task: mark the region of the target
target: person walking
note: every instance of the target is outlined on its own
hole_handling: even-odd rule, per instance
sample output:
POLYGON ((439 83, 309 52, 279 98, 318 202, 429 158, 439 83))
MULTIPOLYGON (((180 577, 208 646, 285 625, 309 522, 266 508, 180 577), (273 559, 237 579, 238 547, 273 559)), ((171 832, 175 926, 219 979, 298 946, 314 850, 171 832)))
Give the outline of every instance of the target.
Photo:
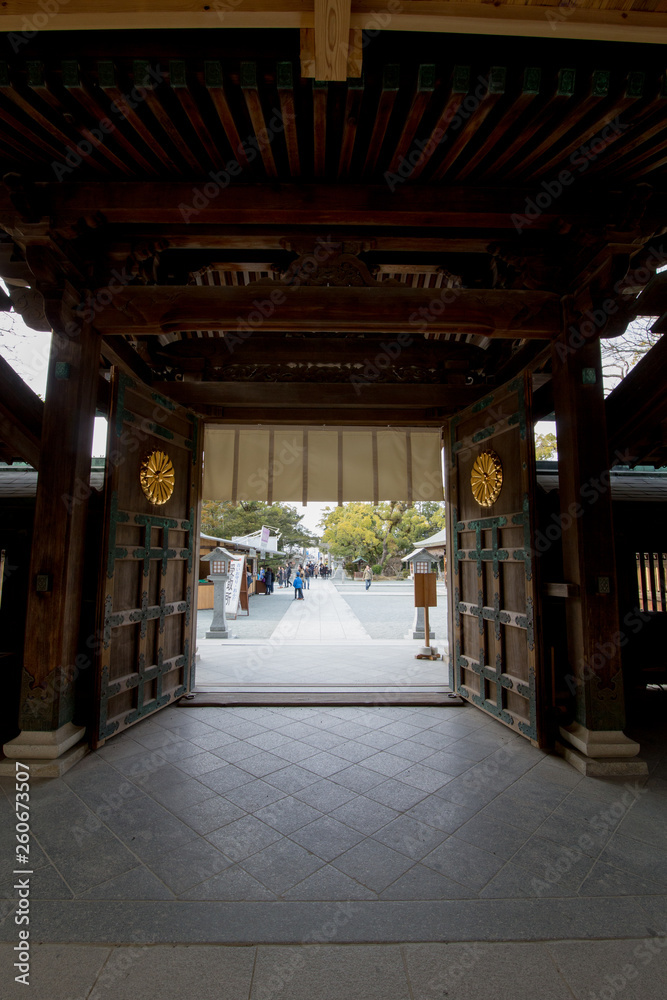
POLYGON ((268 567, 265 572, 265 578, 266 592, 268 596, 273 593, 274 578, 274 574, 272 568, 268 567))
POLYGON ((370 587, 373 578, 373 574, 369 564, 367 564, 363 574, 363 578, 365 582, 365 588, 367 592, 370 587))
POLYGON ((294 591, 295 595, 295 599, 303 600, 303 581, 298 571, 297 570, 293 583, 294 591))

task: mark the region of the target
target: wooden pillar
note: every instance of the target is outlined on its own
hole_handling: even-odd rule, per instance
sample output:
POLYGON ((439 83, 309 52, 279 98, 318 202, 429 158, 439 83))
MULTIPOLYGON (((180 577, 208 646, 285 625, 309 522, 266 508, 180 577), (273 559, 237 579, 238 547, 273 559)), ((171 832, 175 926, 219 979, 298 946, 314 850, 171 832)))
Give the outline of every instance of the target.
POLYGON ((625 712, 621 663, 622 633, 619 623, 609 469, 599 335, 589 339, 572 326, 554 342, 552 354, 553 380, 557 433, 559 487, 564 578, 572 594, 566 599, 569 663, 565 681, 575 699, 575 723, 561 730, 563 754, 586 774, 645 773, 645 762, 630 759, 638 753, 639 745, 624 736, 625 712))
POLYGON ((7 758, 34 759, 31 774, 58 775, 86 752, 80 743, 85 730, 73 722, 75 679, 89 664, 77 659, 85 551, 84 544, 99 363, 100 340, 97 334, 86 325, 70 336, 54 332, 49 363, 41 445, 30 574, 19 736, 3 747, 7 758))

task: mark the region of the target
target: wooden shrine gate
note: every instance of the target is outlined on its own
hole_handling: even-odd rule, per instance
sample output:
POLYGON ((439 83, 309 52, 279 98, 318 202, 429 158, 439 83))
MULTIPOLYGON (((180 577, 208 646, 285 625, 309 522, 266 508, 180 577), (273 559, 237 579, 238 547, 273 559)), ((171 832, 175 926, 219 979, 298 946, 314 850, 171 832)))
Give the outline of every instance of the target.
POLYGON ((107 446, 107 475, 105 495, 105 536, 98 608, 98 634, 101 638, 95 701, 97 716, 93 745, 96 746, 190 691, 194 643, 192 635, 196 621, 197 530, 201 476, 201 434, 197 417, 115 370, 113 379, 107 446))
POLYGON ((542 715, 538 618, 539 608, 535 561, 532 557, 535 470, 533 428, 530 409, 531 379, 528 372, 450 419, 449 425, 450 450, 447 456, 448 543, 451 547, 448 562, 448 587, 450 599, 450 685, 459 695, 540 746, 545 742, 542 715))

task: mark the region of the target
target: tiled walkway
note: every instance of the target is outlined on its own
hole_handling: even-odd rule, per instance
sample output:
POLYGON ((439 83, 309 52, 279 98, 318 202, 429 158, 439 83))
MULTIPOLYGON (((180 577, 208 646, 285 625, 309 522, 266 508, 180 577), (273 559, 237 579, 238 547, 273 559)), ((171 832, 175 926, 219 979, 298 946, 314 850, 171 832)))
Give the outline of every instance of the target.
POLYGON ((369 640, 370 636, 354 613, 330 581, 318 581, 304 591, 303 600, 292 599, 287 614, 278 624, 271 637, 272 640, 287 638, 301 640, 325 642, 332 639, 369 640))
MULTIPOLYGON (((197 902, 260 901, 249 924, 219 922, 235 908, 214 909, 203 940, 302 940, 303 924, 328 918, 337 901, 356 901, 355 916, 345 924, 348 940, 461 939, 473 937, 526 939, 560 937, 568 927, 597 938, 655 927, 667 890, 667 781, 662 747, 655 747, 649 784, 586 779, 473 708, 171 708, 119 735, 60 779, 33 783, 33 899, 47 901, 35 905, 34 923, 46 940, 75 929, 87 939, 119 941, 137 922, 161 940, 179 927, 186 940, 200 940, 197 902)), ((13 900, 10 806, 5 798, 2 899, 13 900)))

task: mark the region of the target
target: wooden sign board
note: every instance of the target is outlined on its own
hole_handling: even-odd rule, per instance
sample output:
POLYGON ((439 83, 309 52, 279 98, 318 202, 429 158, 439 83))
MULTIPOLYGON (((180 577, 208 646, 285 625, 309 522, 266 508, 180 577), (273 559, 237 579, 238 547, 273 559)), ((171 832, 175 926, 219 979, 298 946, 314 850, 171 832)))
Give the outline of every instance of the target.
POLYGON ((427 573, 414 573, 414 606, 418 608, 421 607, 433 607, 437 606, 436 573, 429 572, 427 573))

